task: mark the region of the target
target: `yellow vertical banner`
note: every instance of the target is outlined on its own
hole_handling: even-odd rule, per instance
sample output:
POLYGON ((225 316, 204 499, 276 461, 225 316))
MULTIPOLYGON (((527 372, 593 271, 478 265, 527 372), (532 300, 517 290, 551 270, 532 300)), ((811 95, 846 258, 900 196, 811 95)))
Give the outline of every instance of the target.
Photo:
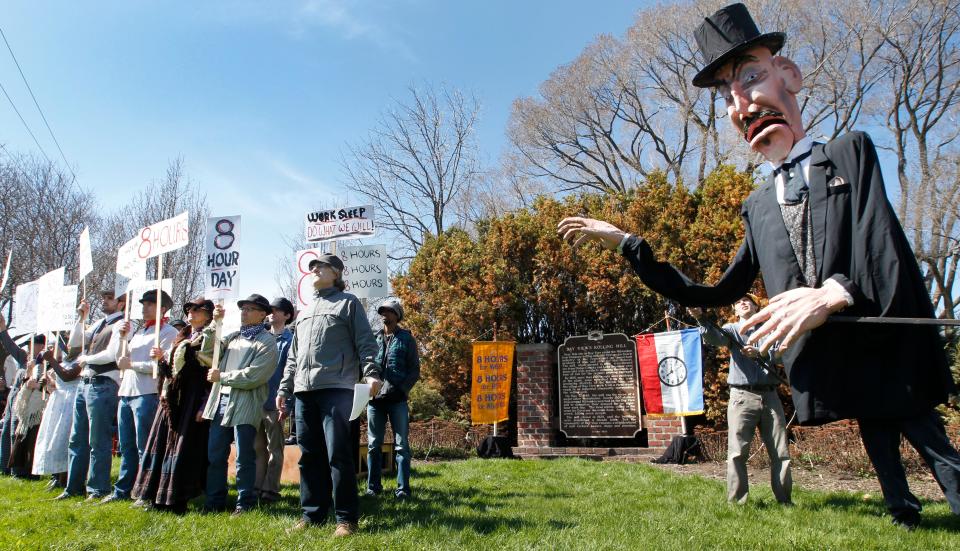
POLYGON ((515 346, 515 342, 473 342, 472 390, 471 395, 471 416, 473 425, 494 423, 507 420, 509 416, 508 411, 515 346))

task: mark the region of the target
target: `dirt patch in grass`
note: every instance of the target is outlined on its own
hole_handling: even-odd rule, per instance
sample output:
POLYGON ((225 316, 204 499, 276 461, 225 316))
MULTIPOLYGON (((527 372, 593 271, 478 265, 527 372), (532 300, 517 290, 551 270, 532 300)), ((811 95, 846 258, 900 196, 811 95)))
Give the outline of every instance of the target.
MULTIPOLYGON (((868 494, 874 499, 883 500, 878 480, 873 476, 859 476, 822 466, 810 466, 794 460, 792 471, 794 486, 809 490, 827 492, 845 492, 868 494)), ((652 464, 655 466, 678 474, 695 475, 710 479, 726 481, 726 463, 702 462, 682 465, 668 464, 652 464)), ((933 477, 929 473, 908 475, 908 479, 911 490, 918 498, 934 501, 944 501, 943 494, 933 477)), ((754 487, 769 487, 770 473, 769 468, 749 466, 748 471, 750 485, 754 487)))

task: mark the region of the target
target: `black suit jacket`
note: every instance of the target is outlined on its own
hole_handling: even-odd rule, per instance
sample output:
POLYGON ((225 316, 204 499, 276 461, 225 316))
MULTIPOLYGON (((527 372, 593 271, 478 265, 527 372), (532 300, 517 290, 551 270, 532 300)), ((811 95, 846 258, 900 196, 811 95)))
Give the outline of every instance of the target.
MULTIPOLYGON (((815 144, 811 156, 809 194, 819 285, 827 279, 836 279, 854 298, 854 304, 842 313, 853 316, 934 317, 934 311, 913 252, 887 198, 874 145, 866 133, 852 132, 826 144, 815 144)), ((945 401, 954 388, 941 338, 933 326, 827 324, 803 336, 785 355, 784 360, 791 383, 799 423, 816 424, 844 418, 897 418, 917 414, 945 401)), ((748 292, 759 272, 770 297, 802 285, 803 279, 784 224, 772 176, 746 199, 741 211, 746 236, 731 265, 714 286, 694 282, 670 265, 657 261, 645 240, 631 236, 624 247, 624 255, 647 286, 686 306, 719 306, 731 304, 748 292)))

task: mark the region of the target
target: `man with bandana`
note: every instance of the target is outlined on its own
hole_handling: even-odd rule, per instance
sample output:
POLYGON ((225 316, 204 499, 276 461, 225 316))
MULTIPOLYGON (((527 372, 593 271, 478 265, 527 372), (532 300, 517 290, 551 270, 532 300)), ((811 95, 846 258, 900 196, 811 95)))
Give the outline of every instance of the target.
MULTIPOLYGON (((238 515, 248 512, 257 505, 256 486, 256 462, 255 441, 257 429, 264 416, 263 404, 269 393, 268 383, 277 366, 278 352, 275 338, 264 322, 271 309, 269 301, 261 295, 254 294, 237 303, 240 310, 241 330, 224 337, 219 345, 222 351, 218 366, 208 369, 208 380, 213 383, 202 417, 211 421, 208 443, 209 466, 207 471, 205 512, 225 511, 227 492, 227 467, 231 441, 236 443, 236 454, 238 499, 233 514, 238 515)), ((213 317, 215 322, 222 320, 224 313, 223 306, 216 306, 213 317)))
POLYGON ((813 142, 805 133, 796 96, 802 87, 802 72, 791 60, 778 54, 786 39, 785 33, 760 33, 745 6, 735 3, 706 18, 694 34, 707 65, 692 79, 695 86, 715 88, 726 104, 728 118, 754 151, 764 156, 772 169, 767 181, 748 197, 741 210, 746 236, 732 263, 714 286, 696 283, 670 265, 656 259, 648 242, 601 221, 573 216, 560 221, 558 232, 576 244, 591 239, 622 253, 648 287, 686 306, 714 307, 729 304, 749 291, 760 272, 771 303, 744 323, 743 330, 759 327, 747 340, 763 354, 777 341, 789 374, 798 421, 803 424, 819 424, 846 418, 858 419, 863 444, 873 464, 894 523, 911 530, 920 523, 920 503, 909 490, 898 450, 903 435, 930 466, 954 513, 960 515, 960 456, 950 443, 935 408, 955 390, 939 334, 932 326, 837 324, 824 325, 829 315, 842 311, 847 316, 935 317, 917 261, 886 195, 875 147, 867 133, 851 132, 825 144, 813 142))

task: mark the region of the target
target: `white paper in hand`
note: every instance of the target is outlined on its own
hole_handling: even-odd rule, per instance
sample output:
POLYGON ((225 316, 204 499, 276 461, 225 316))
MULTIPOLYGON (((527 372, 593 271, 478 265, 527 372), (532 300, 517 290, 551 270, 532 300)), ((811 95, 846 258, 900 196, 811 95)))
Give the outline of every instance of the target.
POLYGON ((366 383, 357 383, 354 388, 353 405, 351 415, 349 420, 352 421, 358 418, 365 409, 370 397, 371 385, 366 383))

